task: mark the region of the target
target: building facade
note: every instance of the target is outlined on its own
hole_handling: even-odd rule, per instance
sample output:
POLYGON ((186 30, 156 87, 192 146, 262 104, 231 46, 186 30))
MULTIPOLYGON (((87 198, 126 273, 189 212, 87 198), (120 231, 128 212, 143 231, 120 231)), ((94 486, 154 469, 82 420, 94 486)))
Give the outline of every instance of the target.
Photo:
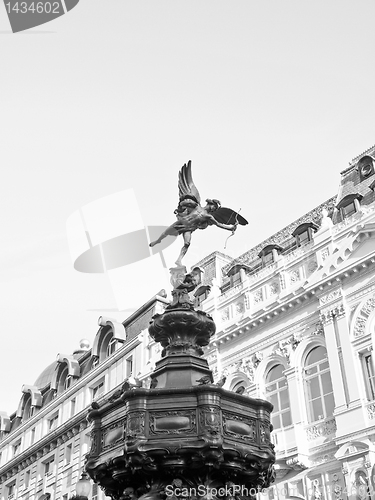
MULTIPOLYGON (((265 499, 375 499, 375 366, 372 352, 375 334, 375 146, 353 160, 342 173, 336 195, 236 259, 218 252, 210 255, 197 264, 205 271, 203 284, 195 292, 196 306, 213 316, 217 330, 206 350, 206 355, 216 380, 226 377, 224 388, 271 401, 273 405, 273 439, 277 456, 275 485, 258 496, 265 499)), ((70 355, 59 354, 57 360, 44 370, 33 385, 24 385, 17 412, 9 416, 0 412, 0 500, 67 500, 74 492, 83 467, 90 440, 90 430, 87 426, 86 413, 91 404, 111 397, 129 376, 137 377, 145 387, 149 387, 149 376, 161 351, 150 338, 147 329, 152 316, 163 311, 167 301, 159 294, 121 324, 102 317, 91 349, 87 341, 82 341, 79 349, 70 355)), ((90 499, 102 500, 105 495, 94 485, 90 499)))
MULTIPOLYGON (((44 369, 33 385, 24 385, 17 411, 11 415, 0 412, 0 499, 5 500, 66 500, 75 493, 75 487, 83 471, 85 456, 89 449, 90 433, 86 419, 88 409, 91 405, 110 397, 131 375, 142 374, 143 383, 147 385, 155 360, 160 357, 159 346, 148 338, 148 325, 153 315, 162 312, 167 302, 164 296, 157 295, 122 323, 103 317, 99 318, 99 329, 90 348, 88 340, 82 340, 78 349, 71 355, 58 354, 56 361, 44 369)), ((102 500, 106 496, 93 484, 90 500, 102 500)))
POLYGON ((212 254, 198 264, 206 271, 206 284, 212 284, 210 293, 203 287, 197 291, 197 300, 205 311, 214 316, 217 330, 207 353, 209 362, 217 377, 226 376, 224 387, 245 393, 252 397, 267 399, 273 403, 273 440, 277 456, 275 485, 263 494, 266 499, 282 499, 292 497, 311 499, 375 499, 375 377, 373 348, 375 339, 375 164, 373 147, 352 161, 342 173, 338 194, 233 261, 223 254, 212 254))

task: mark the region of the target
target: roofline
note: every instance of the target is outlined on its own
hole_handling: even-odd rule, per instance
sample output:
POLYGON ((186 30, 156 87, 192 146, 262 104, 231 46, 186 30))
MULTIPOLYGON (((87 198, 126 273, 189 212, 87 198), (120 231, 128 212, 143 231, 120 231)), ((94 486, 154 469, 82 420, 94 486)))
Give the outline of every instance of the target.
POLYGON ((147 311, 154 303, 158 301, 163 303, 165 304, 169 304, 170 302, 164 297, 158 294, 163 292, 161 291, 150 299, 127 318, 122 322, 123 326, 125 327, 129 325, 141 314, 147 311))

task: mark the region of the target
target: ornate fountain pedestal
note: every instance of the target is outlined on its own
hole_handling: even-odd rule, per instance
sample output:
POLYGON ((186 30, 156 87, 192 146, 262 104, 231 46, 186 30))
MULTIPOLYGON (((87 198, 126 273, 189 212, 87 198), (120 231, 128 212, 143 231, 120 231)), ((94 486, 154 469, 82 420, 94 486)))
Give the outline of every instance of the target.
POLYGON ((259 489, 268 487, 273 478, 273 465, 275 458, 270 438, 270 413, 273 407, 270 403, 228 391, 214 384, 207 362, 202 357, 202 346, 207 345, 216 328, 212 318, 203 312, 194 310, 190 302, 177 300, 162 314, 154 317, 149 329, 150 335, 164 347, 163 356, 152 375, 151 389, 135 388, 126 391, 96 409, 90 411, 88 417, 92 427, 90 451, 87 458, 86 470, 94 481, 100 485, 110 497, 116 500, 183 498, 211 498, 216 497, 228 499, 243 497, 253 498, 259 489))

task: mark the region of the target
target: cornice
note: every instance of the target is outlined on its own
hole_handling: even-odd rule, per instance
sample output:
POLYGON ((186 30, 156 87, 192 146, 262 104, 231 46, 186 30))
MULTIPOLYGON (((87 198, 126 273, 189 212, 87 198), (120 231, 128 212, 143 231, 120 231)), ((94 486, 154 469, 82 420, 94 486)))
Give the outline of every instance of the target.
POLYGON ((317 222, 321 220, 321 214, 323 209, 330 209, 334 207, 337 196, 335 196, 321 204, 301 217, 259 244, 235 259, 224 267, 223 270, 225 273, 228 268, 238 263, 244 263, 248 264, 253 260, 258 257, 258 253, 266 246, 270 244, 277 244, 281 246, 284 241, 290 238, 291 233, 301 224, 308 221, 317 222))
POLYGON ((86 408, 53 431, 49 433, 31 446, 12 459, 0 469, 0 484, 39 459, 46 454, 55 449, 62 444, 87 428, 86 414, 87 416, 88 406, 86 408))

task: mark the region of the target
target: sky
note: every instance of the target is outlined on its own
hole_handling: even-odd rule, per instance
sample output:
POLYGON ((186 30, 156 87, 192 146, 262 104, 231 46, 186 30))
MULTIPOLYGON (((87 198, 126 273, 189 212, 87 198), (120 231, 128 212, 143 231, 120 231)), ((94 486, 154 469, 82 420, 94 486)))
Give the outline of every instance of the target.
MULTIPOLYGON (((73 353, 82 338, 94 340, 101 314, 122 321, 131 313, 118 310, 108 275, 81 273, 74 269, 67 238, 66 223, 71 214, 89 204, 127 189, 133 189, 145 224, 172 224, 178 200, 177 177, 181 165, 192 159, 194 181, 203 199, 216 198, 224 205, 240 212, 250 223, 239 229, 223 250, 228 233, 213 227, 195 233, 185 262, 188 267, 216 249, 236 257, 337 193, 341 172, 350 161, 375 143, 374 127, 375 105, 374 95, 375 3, 371 0, 313 0, 81 0, 75 8, 62 17, 33 29, 12 34, 4 6, 0 5, 0 139, 1 191, 0 306, 1 328, 0 361, 0 411, 16 412, 23 384, 32 385, 42 370, 60 354, 73 353)), ((160 288, 151 287, 141 269, 139 279, 125 285, 153 296, 160 288)), ((126 220, 133 214, 118 212, 115 217, 126 220)))

